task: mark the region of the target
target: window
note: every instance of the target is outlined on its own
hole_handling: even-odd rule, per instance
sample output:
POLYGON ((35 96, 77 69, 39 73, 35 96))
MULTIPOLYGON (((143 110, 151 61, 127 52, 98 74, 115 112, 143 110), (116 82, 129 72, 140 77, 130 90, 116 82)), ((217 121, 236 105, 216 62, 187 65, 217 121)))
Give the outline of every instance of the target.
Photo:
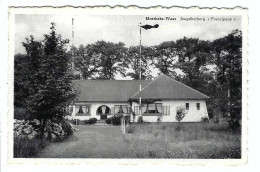
POLYGON ((197 103, 197 110, 200 110, 200 103, 197 103))
POLYGON ((189 103, 186 103, 186 110, 189 110, 189 103))
POLYGON ((127 105, 116 105, 115 104, 114 109, 115 114, 119 114, 128 113, 128 109, 127 105))
POLYGON ((76 105, 75 109, 76 107, 75 111, 76 109, 76 116, 78 116, 89 115, 90 113, 90 105, 76 105))
POLYGON ((105 105, 100 106, 97 110, 97 115, 107 115, 111 113, 111 111, 109 107, 105 105))
POLYGON ((142 112, 145 113, 162 113, 162 104, 160 103, 157 103, 153 104, 146 104, 142 106, 142 112))

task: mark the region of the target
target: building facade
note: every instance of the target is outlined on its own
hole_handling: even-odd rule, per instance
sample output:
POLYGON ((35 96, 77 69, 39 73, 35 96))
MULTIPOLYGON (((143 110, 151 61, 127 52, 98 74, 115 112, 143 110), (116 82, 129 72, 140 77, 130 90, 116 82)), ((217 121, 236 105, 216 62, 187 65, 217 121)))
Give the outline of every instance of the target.
POLYGON ((104 120, 114 115, 125 114, 129 114, 132 121, 136 121, 138 116, 142 115, 144 121, 152 122, 156 122, 159 120, 162 122, 176 122, 176 112, 178 107, 184 107, 187 113, 181 122, 200 122, 204 118, 208 118, 208 114, 207 110, 206 101, 209 97, 165 75, 161 75, 153 80, 79 80, 75 81, 76 88, 79 92, 79 96, 70 107, 72 112, 71 116, 73 119, 86 120, 90 118, 96 118, 99 120, 104 120), (140 89, 140 84, 141 86, 141 92, 140 89), (141 106, 140 103, 140 98, 141 100, 141 106))

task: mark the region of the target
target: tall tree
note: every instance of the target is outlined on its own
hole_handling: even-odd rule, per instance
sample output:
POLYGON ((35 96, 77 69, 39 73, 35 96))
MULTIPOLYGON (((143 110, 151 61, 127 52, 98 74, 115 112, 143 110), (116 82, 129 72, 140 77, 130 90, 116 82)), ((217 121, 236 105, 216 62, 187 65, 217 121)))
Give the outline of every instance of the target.
MULTIPOLYGON (((140 47, 138 46, 133 46, 128 49, 127 56, 125 60, 126 65, 128 69, 126 75, 127 76, 129 76, 134 79, 137 80, 140 78, 140 47)), ((150 66, 152 64, 151 61, 152 48, 142 46, 141 67, 141 79, 150 79, 152 78, 150 66)))
POLYGON ((240 113, 241 115, 242 101, 241 103, 242 95, 242 32, 238 30, 234 30, 233 32, 226 36, 222 38, 218 39, 213 42, 215 52, 217 68, 217 79, 221 86, 222 90, 223 97, 228 97, 227 111, 230 113, 230 120, 237 121, 241 118, 240 113))
POLYGON ((58 119, 62 119, 63 115, 65 115, 65 108, 75 99, 76 93, 73 87, 72 79, 73 79, 71 71, 69 68, 70 59, 71 57, 66 52, 65 47, 68 41, 61 38, 61 36, 56 33, 55 24, 51 22, 51 32, 44 35, 44 40, 39 42, 34 40, 33 36, 25 40, 27 41, 22 43, 26 50, 26 54, 28 69, 28 79, 26 83, 26 87, 28 88, 30 93, 26 102, 27 109, 29 113, 33 115, 37 118, 43 120, 43 127, 46 120, 55 118, 58 119))
POLYGON ((155 67, 159 69, 161 73, 172 76, 172 77, 177 75, 174 64, 178 61, 177 55, 175 42, 171 41, 168 42, 164 42, 157 46, 155 46, 155 51, 153 59, 153 63, 155 66, 155 67))
POLYGON ((16 54, 14 57, 14 107, 21 107, 21 108, 26 106, 26 103, 25 103, 29 95, 29 90, 26 86, 27 79, 28 73, 27 59, 25 55, 21 54, 16 54))
POLYGON ((189 39, 185 37, 184 38, 176 41, 177 54, 178 58, 178 62, 174 65, 175 67, 180 69, 185 74, 183 79, 181 81, 188 85, 203 92, 204 88, 201 87, 205 81, 202 80, 203 71, 200 69, 204 67, 212 57, 211 52, 212 46, 211 48, 211 43, 208 41, 202 41, 197 39, 189 38, 189 39))
POLYGON ((126 67, 124 63, 123 64, 126 54, 126 49, 124 44, 120 42, 119 43, 115 43, 102 41, 99 41, 92 45, 91 46, 91 52, 92 56, 95 60, 93 61, 97 61, 101 63, 97 66, 99 69, 97 73, 98 73, 98 78, 101 79, 114 79, 116 74, 120 74, 124 76, 125 76, 125 69, 126 67))
POLYGON ((88 44, 87 46, 80 45, 78 49, 75 50, 74 65, 75 63, 75 70, 79 72, 81 75, 83 79, 96 79, 97 76, 98 78, 97 73, 101 70, 100 67, 101 59, 100 59, 98 54, 96 54, 92 44, 88 44))

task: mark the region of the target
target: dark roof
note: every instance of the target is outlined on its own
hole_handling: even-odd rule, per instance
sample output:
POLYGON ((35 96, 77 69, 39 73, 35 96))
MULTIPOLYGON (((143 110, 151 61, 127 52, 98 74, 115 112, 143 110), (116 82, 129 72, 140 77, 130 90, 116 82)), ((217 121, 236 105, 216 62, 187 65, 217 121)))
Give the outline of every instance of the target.
POLYGON ((145 87, 139 92, 132 96, 132 99, 137 99, 140 97, 143 99, 192 99, 197 99, 195 100, 202 99, 208 99, 209 97, 202 93, 177 81, 165 75, 160 75, 158 77, 145 87))
POLYGON ((81 101, 112 102, 124 102, 128 101, 131 97, 132 96, 139 91, 139 86, 141 81, 142 88, 149 84, 151 80, 102 80, 74 80, 75 85, 76 87, 79 91, 79 95, 76 101, 81 101))
POLYGON ((130 98, 137 99, 141 96, 142 99, 202 99, 206 99, 209 97, 204 94, 185 85, 171 78, 164 75, 161 75, 154 80, 93 80, 75 80, 74 82, 76 87, 79 91, 79 95, 76 101, 99 102, 127 102, 130 98), (140 83, 141 81, 142 89, 140 93, 139 90, 140 83))

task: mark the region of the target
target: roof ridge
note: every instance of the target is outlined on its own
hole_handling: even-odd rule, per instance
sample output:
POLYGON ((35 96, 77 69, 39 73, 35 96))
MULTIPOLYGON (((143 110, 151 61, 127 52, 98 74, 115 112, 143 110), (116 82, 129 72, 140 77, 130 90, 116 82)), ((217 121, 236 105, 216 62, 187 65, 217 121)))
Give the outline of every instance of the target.
POLYGON ((184 86, 190 89, 203 95, 207 97, 208 98, 210 97, 206 95, 207 94, 201 93, 201 92, 197 90, 182 83, 166 75, 163 75, 170 79, 175 81, 184 86))
POLYGON ((143 88, 132 96, 130 97, 132 98, 142 91, 149 86, 161 76, 163 75, 160 75, 156 77, 156 78, 143 88))

